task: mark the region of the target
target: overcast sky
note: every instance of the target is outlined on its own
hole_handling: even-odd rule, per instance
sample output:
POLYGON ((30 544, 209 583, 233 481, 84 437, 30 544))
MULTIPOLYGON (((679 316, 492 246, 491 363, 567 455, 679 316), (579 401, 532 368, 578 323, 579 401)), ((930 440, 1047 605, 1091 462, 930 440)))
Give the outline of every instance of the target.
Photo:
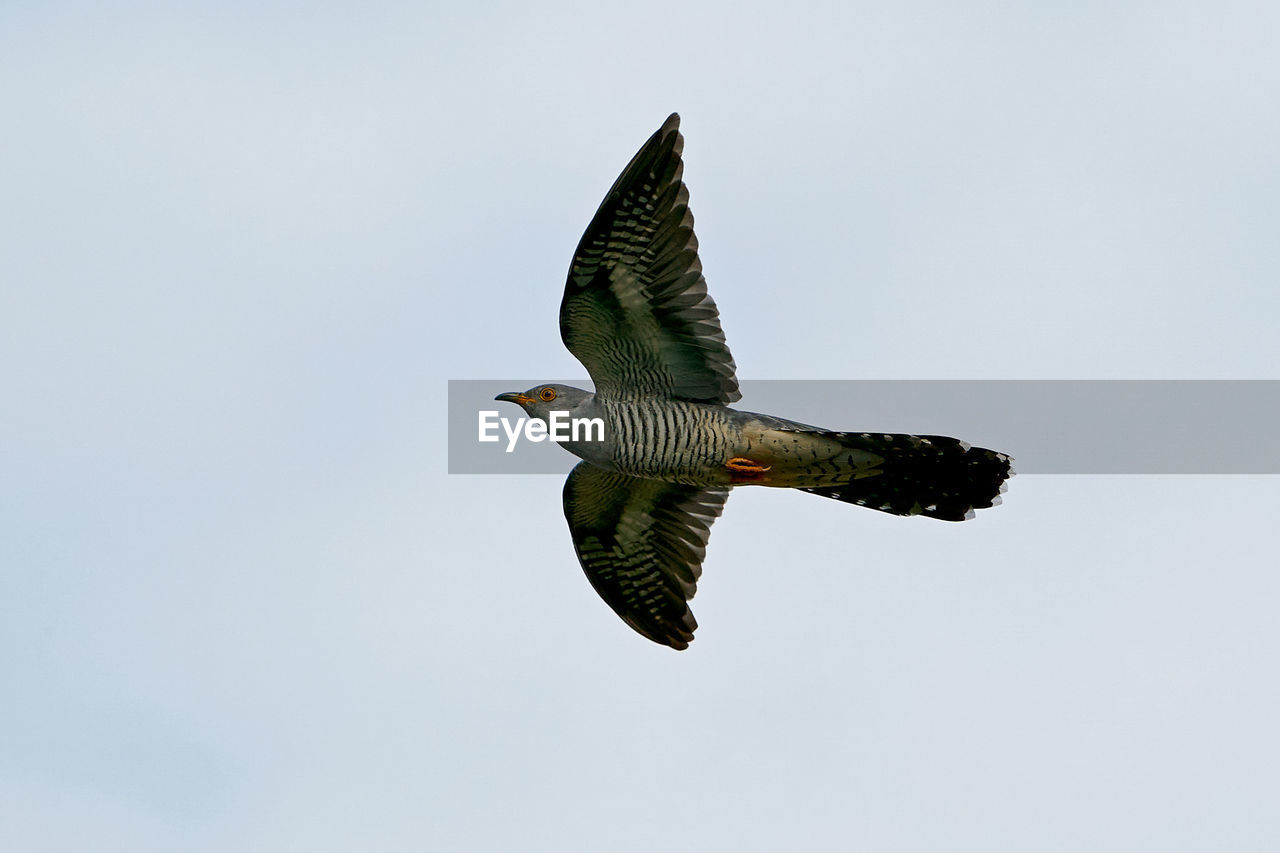
POLYGON ((1275 543, 1280 477, 1019 476, 1000 506, 961 526, 891 517, 798 493, 739 489, 714 527, 695 610, 701 626, 692 648, 679 654, 636 636, 595 596, 576 563, 560 507, 560 476, 447 475, 444 423, 448 379, 586 378, 561 344, 555 318, 571 252, 607 187, 668 113, 679 110, 702 259, 741 376, 750 379, 1279 379, 1280 69, 1274 4, 450 4, 446 3, 19 3, 0 11, 0 653, 0 825, 10 851, 549 850, 1280 850, 1280 628, 1275 543))

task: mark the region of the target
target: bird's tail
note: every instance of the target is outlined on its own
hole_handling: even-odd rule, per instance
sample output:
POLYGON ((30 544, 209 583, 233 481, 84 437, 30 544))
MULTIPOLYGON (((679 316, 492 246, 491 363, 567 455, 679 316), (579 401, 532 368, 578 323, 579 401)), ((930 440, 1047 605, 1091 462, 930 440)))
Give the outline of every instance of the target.
POLYGON ((1006 488, 1005 481, 1013 474, 1010 456, 948 437, 899 434, 822 432, 824 436, 836 440, 849 449, 869 452, 883 458, 883 463, 860 471, 854 478, 838 485, 801 488, 807 492, 898 515, 919 515, 949 521, 961 521, 974 517, 974 510, 995 506, 1006 488))

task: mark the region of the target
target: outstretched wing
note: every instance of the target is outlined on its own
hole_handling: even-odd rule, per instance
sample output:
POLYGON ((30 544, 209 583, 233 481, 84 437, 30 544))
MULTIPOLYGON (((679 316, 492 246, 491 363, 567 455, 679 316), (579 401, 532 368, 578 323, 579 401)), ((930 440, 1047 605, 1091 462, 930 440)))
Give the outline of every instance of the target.
POLYGON ((679 116, 673 113, 632 159, 608 193, 579 243, 571 266, 560 311, 561 334, 566 347, 585 365, 598 391, 619 397, 654 396, 725 405, 740 398, 734 363, 720 325, 718 311, 707 290, 698 255, 687 189, 681 179, 683 138, 679 132, 679 116))
POLYGON ((626 476, 581 461, 571 472, 564 487, 564 509, 579 560, 594 589, 625 622, 645 637, 680 650, 688 647, 697 624, 687 603, 695 593, 711 525, 720 514, 728 495, 728 489, 706 489, 626 476))

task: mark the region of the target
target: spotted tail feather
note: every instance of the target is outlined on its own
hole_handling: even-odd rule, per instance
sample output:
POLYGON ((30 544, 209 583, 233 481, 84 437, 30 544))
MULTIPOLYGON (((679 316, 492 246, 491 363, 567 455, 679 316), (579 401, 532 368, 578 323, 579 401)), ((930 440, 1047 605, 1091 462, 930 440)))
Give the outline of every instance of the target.
POLYGON ((1009 456, 948 437, 899 434, 823 432, 825 436, 836 439, 849 448, 874 453, 885 461, 871 470, 879 473, 860 472, 858 477, 840 485, 807 488, 803 491, 897 515, 919 515, 949 521, 961 521, 974 517, 974 511, 998 504, 1007 480, 1013 473, 1009 456))

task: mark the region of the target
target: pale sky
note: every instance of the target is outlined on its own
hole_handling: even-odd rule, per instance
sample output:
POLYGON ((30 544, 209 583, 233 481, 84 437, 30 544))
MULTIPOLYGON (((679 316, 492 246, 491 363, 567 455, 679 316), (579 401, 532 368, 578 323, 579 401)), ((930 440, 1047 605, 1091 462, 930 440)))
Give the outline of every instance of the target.
POLYGON ((7 851, 545 850, 1194 851, 1280 849, 1280 629, 1274 532, 1280 477, 1021 475, 1000 506, 963 525, 895 518, 794 492, 738 489, 714 528, 694 609, 701 626, 690 650, 678 654, 636 636, 596 597, 576 563, 560 507, 560 476, 447 475, 445 413, 448 379, 586 378, 561 344, 555 318, 572 249, 615 175, 671 110, 682 113, 686 168, 706 276, 744 379, 1276 379, 1280 201, 1280 15, 1272 4, 752 4, 132 3, 7 3, 0 16, 0 382, 0 684, 0 819, 7 851))

